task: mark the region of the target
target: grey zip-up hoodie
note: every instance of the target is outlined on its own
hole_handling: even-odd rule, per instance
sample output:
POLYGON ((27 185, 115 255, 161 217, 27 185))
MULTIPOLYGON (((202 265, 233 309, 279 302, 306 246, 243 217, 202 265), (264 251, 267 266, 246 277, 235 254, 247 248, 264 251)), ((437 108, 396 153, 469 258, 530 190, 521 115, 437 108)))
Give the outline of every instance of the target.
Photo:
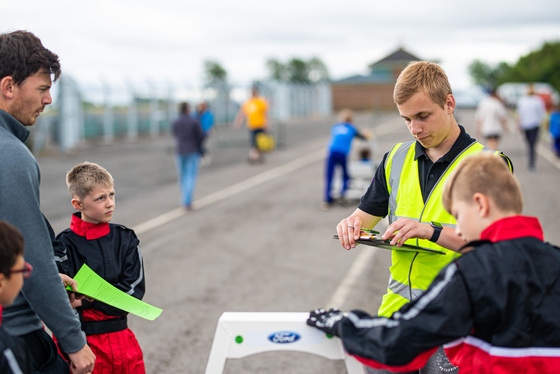
POLYGON ((24 143, 29 135, 29 130, 7 112, 0 110, 0 218, 16 226, 21 232, 25 241, 24 257, 33 267, 31 277, 25 280, 22 290, 12 305, 3 309, 2 325, 8 333, 18 336, 43 328, 41 321, 53 332, 64 350, 68 353, 77 352, 85 346, 86 342, 85 336, 81 330, 77 313, 72 309, 55 265, 50 226, 40 209, 39 185, 40 181, 40 171, 36 160, 24 143))

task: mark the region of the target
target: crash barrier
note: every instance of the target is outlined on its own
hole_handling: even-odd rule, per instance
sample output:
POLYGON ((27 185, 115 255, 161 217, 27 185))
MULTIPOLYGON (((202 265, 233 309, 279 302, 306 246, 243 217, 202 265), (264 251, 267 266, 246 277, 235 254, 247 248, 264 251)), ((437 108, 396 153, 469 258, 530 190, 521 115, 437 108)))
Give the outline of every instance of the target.
POLYGON ((254 354, 272 351, 296 351, 310 353, 334 360, 344 360, 348 374, 365 374, 364 366, 344 351, 340 339, 329 336, 323 332, 306 324, 309 313, 267 313, 245 312, 226 312, 219 318, 205 374, 222 374, 227 358, 242 358, 254 354))

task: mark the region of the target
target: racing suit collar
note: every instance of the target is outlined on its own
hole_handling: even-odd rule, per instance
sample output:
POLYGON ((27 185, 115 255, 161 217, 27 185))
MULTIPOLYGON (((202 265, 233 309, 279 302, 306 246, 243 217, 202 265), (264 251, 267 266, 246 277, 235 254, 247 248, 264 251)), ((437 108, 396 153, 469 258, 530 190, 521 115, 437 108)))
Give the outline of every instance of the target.
POLYGON ((523 237, 535 237, 544 242, 544 235, 540 223, 536 217, 523 216, 517 215, 518 216, 507 217, 494 222, 481 232, 481 240, 488 240, 492 242, 515 239, 523 237))
POLYGON ((96 224, 86 222, 81 219, 81 212, 76 212, 71 216, 71 220, 70 229, 75 233, 80 236, 86 237, 87 240, 97 239, 106 235, 110 232, 109 224, 103 222, 96 224))

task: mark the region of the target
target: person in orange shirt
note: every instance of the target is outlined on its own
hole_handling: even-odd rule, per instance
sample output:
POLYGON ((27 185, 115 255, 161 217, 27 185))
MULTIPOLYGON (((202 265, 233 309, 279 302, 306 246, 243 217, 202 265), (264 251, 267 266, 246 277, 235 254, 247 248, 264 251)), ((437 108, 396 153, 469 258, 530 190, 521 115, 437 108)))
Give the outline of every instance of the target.
POLYGON ((254 85, 251 90, 251 97, 241 106, 239 111, 234 120, 234 127, 240 128, 245 120, 250 133, 250 143, 249 162, 252 163, 265 161, 262 153, 258 148, 256 139, 258 134, 264 132, 268 132, 268 120, 267 116, 268 112, 268 104, 265 98, 259 96, 258 88, 254 85))

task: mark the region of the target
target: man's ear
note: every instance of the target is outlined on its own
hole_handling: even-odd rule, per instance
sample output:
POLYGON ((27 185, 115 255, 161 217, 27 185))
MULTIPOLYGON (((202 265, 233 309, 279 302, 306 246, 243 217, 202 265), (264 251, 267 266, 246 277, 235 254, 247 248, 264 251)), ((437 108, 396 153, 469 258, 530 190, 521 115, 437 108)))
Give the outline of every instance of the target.
POLYGON ((476 206, 477 207, 477 211, 481 218, 485 218, 489 216, 490 212, 490 202, 487 196, 481 193, 478 192, 473 195, 473 202, 476 206))
POLYGON ((74 209, 80 211, 82 210, 82 205, 78 198, 72 198, 71 202, 74 209))
POLYGON ((4 76, 0 81, 0 91, 3 96, 8 99, 12 99, 13 98, 14 90, 14 81, 12 76, 4 76))

